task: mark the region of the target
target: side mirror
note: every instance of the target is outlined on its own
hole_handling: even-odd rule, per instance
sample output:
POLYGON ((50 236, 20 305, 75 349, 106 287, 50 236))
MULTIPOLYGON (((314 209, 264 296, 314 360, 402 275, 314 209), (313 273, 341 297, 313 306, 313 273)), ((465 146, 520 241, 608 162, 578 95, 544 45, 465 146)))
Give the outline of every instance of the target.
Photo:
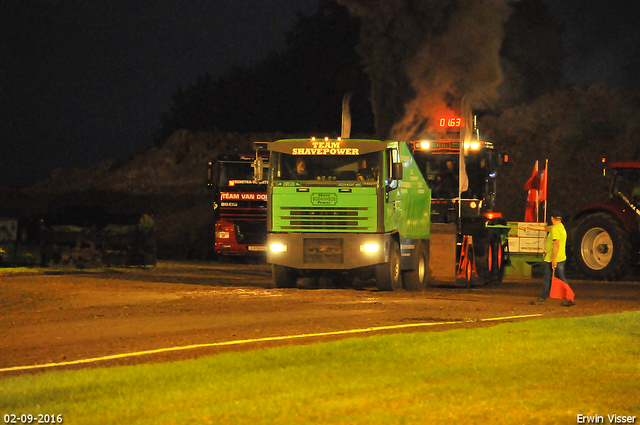
POLYGON ((392 168, 392 179, 397 180, 402 180, 403 176, 403 165, 402 161, 397 163, 393 163, 392 168))
POLYGON ((264 164, 263 160, 259 155, 260 149, 268 149, 269 143, 267 142, 255 142, 253 143, 255 150, 255 159, 253 162, 252 166, 254 170, 254 175, 253 179, 255 183, 259 183, 263 181, 264 164))

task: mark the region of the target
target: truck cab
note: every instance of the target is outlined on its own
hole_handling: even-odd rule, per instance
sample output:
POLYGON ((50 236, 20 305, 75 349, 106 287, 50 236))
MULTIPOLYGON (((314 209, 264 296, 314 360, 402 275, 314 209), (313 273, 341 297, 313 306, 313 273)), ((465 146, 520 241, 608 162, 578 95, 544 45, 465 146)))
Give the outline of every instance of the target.
POLYGON ((447 266, 439 268, 434 275, 443 279, 454 279, 469 286, 474 286, 501 282, 509 260, 507 236, 508 230, 500 212, 495 211, 496 193, 496 177, 500 159, 491 142, 475 139, 464 143, 462 154, 460 138, 444 137, 439 139, 416 140, 411 143, 412 152, 417 164, 432 192, 431 209, 432 243, 445 248, 440 253, 447 252, 452 245, 451 241, 440 241, 439 238, 455 239, 455 252, 438 259, 439 263, 447 266), (460 179, 467 179, 467 189, 460 191, 460 179))
POLYGON ((466 149, 465 162, 465 170, 468 181, 468 189, 459 194, 460 148, 460 139, 440 139, 438 140, 419 140, 412 143, 413 153, 432 191, 432 222, 443 223, 454 222, 458 221, 458 197, 462 206, 461 215, 468 219, 485 217, 487 213, 494 211, 496 195, 496 178, 499 159, 491 142, 483 141, 472 141, 466 149))
POLYGON ((208 186, 213 195, 213 210, 215 226, 215 254, 220 255, 264 255, 266 249, 267 179, 269 167, 268 158, 268 152, 259 149, 254 152, 248 151, 235 151, 218 155, 214 161, 208 163, 208 186), (255 171, 259 165, 259 174, 256 178, 255 171))
POLYGON ((310 138, 281 140, 269 143, 270 163, 268 190, 267 245, 267 262, 271 263, 275 284, 279 287, 295 287, 297 277, 325 275, 358 275, 375 277, 379 290, 395 290, 404 287, 422 287, 427 280, 430 224, 430 191, 415 163, 406 142, 359 139, 322 139, 310 138))

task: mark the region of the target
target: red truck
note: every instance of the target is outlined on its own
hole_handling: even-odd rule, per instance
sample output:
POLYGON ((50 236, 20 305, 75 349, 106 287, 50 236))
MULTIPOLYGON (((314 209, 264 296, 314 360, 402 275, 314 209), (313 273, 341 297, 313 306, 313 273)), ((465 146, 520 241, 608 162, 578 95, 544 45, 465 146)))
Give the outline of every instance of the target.
POLYGON ((264 150, 257 146, 255 151, 234 151, 219 155, 214 161, 208 163, 207 174, 208 185, 213 195, 213 207, 215 227, 215 255, 248 255, 265 254, 266 250, 267 182, 266 178, 268 173, 268 151, 264 150), (255 179, 254 174, 255 167, 261 167, 260 174, 265 176, 261 179, 255 179))

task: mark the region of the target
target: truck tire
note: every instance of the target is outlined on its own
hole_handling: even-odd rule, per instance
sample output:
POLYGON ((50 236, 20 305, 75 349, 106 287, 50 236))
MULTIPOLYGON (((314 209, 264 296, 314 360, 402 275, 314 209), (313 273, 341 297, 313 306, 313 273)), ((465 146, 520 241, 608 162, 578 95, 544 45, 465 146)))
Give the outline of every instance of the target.
POLYGON ((631 246, 629 234, 625 230, 614 218, 605 213, 598 213, 586 217, 577 227, 572 245, 575 263, 580 271, 589 278, 600 280, 617 280, 627 273, 631 258, 631 246))
POLYGON ((295 288, 297 284, 297 272, 293 269, 288 267, 272 264, 272 275, 274 283, 277 288, 295 288))
POLYGON ((386 263, 380 264, 376 266, 376 281, 378 290, 383 291, 392 291, 402 289, 402 274, 400 268, 400 250, 397 242, 393 241, 391 243, 389 254, 389 261, 386 263))
POLYGON ((415 250, 413 258, 412 269, 403 273, 403 280, 404 288, 408 290, 417 291, 425 289, 429 279, 429 253, 426 246, 423 242, 419 241, 416 244, 415 250))

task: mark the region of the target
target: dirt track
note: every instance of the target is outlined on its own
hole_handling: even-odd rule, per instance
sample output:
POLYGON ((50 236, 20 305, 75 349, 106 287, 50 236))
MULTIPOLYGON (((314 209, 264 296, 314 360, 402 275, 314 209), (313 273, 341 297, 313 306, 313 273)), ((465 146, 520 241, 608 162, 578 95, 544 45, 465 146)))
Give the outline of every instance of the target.
POLYGON ((533 306, 528 303, 538 295, 541 283, 540 279, 508 279, 500 286, 471 289, 444 287, 430 288, 423 292, 378 292, 371 282, 362 282, 355 288, 340 289, 328 288, 315 289, 302 287, 298 289, 272 289, 269 266, 262 264, 191 264, 167 262, 154 269, 116 269, 98 273, 0 275, 0 370, 32 365, 66 363, 114 355, 198 344, 209 346, 73 364, 2 371, 1 376, 65 368, 79 368, 185 359, 230 350, 242 350, 393 332, 441 331, 458 327, 488 326, 511 320, 592 315, 640 309, 640 282, 624 282, 608 283, 572 280, 571 285, 576 294, 576 307, 560 307, 560 300, 548 300, 544 306, 533 306), (338 334, 278 340, 268 338, 290 335, 332 333, 338 334), (366 328, 369 332, 337 333, 342 331, 366 328), (211 344, 247 340, 243 343, 216 346, 211 344), (374 330, 370 328, 391 327, 394 329, 374 330), (481 321, 492 318, 502 318, 496 321, 481 321), (411 324, 430 324, 405 327, 411 324))

